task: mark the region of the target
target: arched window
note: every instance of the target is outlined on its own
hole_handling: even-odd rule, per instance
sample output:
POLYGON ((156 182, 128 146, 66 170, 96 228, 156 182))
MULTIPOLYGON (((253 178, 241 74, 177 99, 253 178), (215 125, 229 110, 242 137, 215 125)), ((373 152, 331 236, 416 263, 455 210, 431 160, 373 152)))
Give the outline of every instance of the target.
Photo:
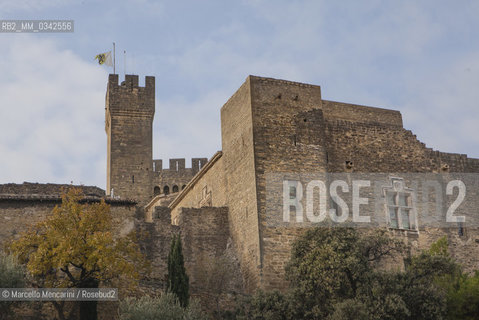
POLYGON ((167 195, 169 194, 169 187, 168 186, 164 186, 163 191, 164 194, 167 195))
POLYGON ((174 185, 172 189, 173 193, 177 193, 179 191, 179 187, 176 185, 174 185))
POLYGON ((155 186, 154 189, 154 196, 156 196, 160 194, 161 194, 161 188, 157 186, 155 186))
POLYGON ((186 185, 183 185, 182 188, 182 190, 185 189, 186 185))

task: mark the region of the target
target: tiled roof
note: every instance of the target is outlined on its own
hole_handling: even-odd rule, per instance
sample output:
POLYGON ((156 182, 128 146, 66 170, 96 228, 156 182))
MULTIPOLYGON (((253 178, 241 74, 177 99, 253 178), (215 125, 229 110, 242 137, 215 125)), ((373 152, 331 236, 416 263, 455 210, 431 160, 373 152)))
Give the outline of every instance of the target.
POLYGON ((132 205, 136 204, 136 201, 131 199, 113 198, 105 196, 105 191, 98 187, 92 186, 57 184, 45 184, 24 182, 23 184, 14 184, 12 183, 0 185, 0 201, 29 201, 52 202, 61 202, 61 195, 67 190, 71 188, 80 188, 84 193, 83 201, 88 202, 98 202, 103 199, 110 204, 127 204, 132 205))

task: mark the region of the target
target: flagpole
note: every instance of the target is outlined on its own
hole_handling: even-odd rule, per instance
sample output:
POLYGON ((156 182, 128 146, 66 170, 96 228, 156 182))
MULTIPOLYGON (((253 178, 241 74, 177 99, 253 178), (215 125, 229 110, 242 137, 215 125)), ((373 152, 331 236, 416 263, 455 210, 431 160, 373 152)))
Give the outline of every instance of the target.
POLYGON ((126 76, 126 50, 124 50, 124 73, 126 76))
POLYGON ((116 68, 115 53, 115 42, 113 42, 113 59, 114 65, 113 63, 114 70, 114 74, 116 74, 115 69, 116 69, 115 66, 116 68))

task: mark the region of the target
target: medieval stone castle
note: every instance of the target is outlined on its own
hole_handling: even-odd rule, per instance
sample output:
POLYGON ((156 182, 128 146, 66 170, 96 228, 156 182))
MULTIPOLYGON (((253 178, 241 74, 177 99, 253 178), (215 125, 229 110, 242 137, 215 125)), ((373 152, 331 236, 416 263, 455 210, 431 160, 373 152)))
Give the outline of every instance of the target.
MULTIPOLYGON (((213 258, 228 253, 229 260, 238 270, 234 280, 239 291, 251 292, 258 288, 285 288, 284 268, 289 259, 291 244, 304 229, 301 224, 271 223, 270 204, 282 208, 284 193, 270 190, 270 175, 299 175, 311 173, 381 173, 394 172, 396 177, 404 173, 479 173, 479 159, 470 159, 466 155, 438 152, 426 147, 412 132, 403 128, 401 113, 397 111, 323 100, 320 86, 274 79, 250 76, 221 109, 222 150, 208 158, 192 158, 191 168, 186 168, 185 159, 169 159, 169 168, 163 168, 162 160, 154 160, 152 156, 152 125, 155 112, 155 78, 146 76, 144 88, 139 86, 138 75, 127 75, 120 85, 118 75, 109 75, 106 95, 105 126, 107 137, 107 192, 95 187, 82 187, 87 201, 99 201, 102 197, 110 204, 120 232, 138 231, 149 235, 142 242, 142 247, 153 265, 153 273, 145 282, 146 286, 161 287, 166 273, 166 259, 172 234, 182 233, 186 265, 193 290, 201 290, 202 266, 213 258)), ((425 248, 444 234, 448 236, 453 254, 468 267, 479 269, 479 234, 472 228, 458 224, 451 228, 434 228, 413 217, 413 207, 403 190, 388 204, 389 211, 382 227, 412 243, 418 248, 425 248)), ((29 225, 44 218, 60 200, 60 185, 25 183, 21 185, 10 184, 0 185, 0 241, 16 236, 29 225)), ((287 189, 293 199, 298 189, 287 189)), ((478 206, 471 208, 478 217, 478 206)), ((279 209, 278 216, 283 217, 283 212, 279 209)))

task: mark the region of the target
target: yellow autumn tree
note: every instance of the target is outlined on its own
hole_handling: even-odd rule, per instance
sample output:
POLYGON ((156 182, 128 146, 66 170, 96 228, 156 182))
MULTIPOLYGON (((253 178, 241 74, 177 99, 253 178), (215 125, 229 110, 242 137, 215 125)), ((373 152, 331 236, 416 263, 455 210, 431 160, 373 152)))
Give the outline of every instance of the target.
MULTIPOLYGON (((134 234, 123 237, 114 232, 114 225, 109 205, 102 201, 98 203, 82 203, 83 195, 81 190, 72 188, 62 196, 62 204, 54 208, 51 215, 43 221, 36 224, 31 229, 9 245, 9 251, 17 257, 21 263, 25 264, 29 273, 36 279, 38 287, 67 288, 96 288, 111 284, 116 280, 120 279, 123 287, 130 286, 136 283, 140 276, 140 272, 147 267, 146 260, 140 251, 134 234)), ((80 319, 97 319, 96 301, 80 301, 80 319)), ((61 320, 69 317, 64 314, 64 304, 60 302, 52 302, 61 320)))

